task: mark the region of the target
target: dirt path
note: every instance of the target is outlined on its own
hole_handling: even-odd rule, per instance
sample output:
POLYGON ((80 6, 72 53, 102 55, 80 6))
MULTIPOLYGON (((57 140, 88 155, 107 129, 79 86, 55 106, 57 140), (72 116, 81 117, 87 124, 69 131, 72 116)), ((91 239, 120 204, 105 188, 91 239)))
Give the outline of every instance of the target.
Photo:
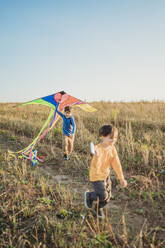
MULTIPOLYGON (((143 225, 145 218, 143 218, 145 217, 134 212, 135 208, 131 209, 129 208, 128 203, 130 200, 128 196, 124 194, 120 188, 120 187, 114 188, 116 187, 113 187, 112 194, 112 198, 109 204, 105 207, 106 211, 106 215, 109 216, 109 220, 113 223, 117 223, 121 225, 121 227, 123 226, 123 222, 124 221, 130 232, 135 234, 139 233, 143 225), (124 216, 124 220, 123 220, 123 216, 124 216)), ((67 187, 69 184, 69 189, 76 200, 72 201, 75 206, 79 204, 80 205, 84 208, 84 193, 87 189, 92 190, 92 188, 91 184, 87 181, 83 182, 79 181, 76 177, 72 177, 71 175, 63 174, 57 174, 56 166, 54 165, 45 165, 39 168, 40 172, 50 177, 49 183, 52 184, 60 183, 62 185, 67 187)), ((62 161, 61 165, 62 167, 62 164, 67 163, 62 161)))

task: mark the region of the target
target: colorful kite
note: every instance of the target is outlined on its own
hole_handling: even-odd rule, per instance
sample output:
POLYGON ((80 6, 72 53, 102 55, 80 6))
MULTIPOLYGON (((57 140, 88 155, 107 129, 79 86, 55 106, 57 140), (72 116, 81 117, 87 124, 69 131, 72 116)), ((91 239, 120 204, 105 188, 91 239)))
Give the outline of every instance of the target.
POLYGON ((33 166, 34 166, 39 162, 43 162, 43 160, 37 156, 37 151, 35 147, 39 142, 54 126, 59 116, 55 114, 58 108, 60 112, 64 110, 63 109, 67 106, 77 106, 84 110, 88 112, 93 112, 97 110, 88 104, 76 98, 69 95, 63 91, 60 92, 56 93, 48 96, 37 99, 21 104, 21 105, 36 104, 38 104, 45 105, 51 108, 48 119, 46 121, 42 127, 38 135, 37 136, 29 146, 15 153, 20 154, 22 154, 23 157, 30 160, 31 161, 33 166))

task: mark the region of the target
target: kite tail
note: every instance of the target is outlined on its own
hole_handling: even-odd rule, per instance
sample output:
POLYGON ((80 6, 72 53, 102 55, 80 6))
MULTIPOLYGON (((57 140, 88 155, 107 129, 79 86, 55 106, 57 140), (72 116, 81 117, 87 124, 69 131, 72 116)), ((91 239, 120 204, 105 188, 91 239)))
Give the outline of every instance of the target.
POLYGON ((58 103, 54 113, 53 119, 49 126, 38 139, 38 142, 37 140, 36 145, 40 142, 40 140, 44 138, 47 133, 53 128, 58 118, 57 116, 56 118, 56 115, 59 104, 58 103))
POLYGON ((25 148, 14 153, 20 154, 18 153, 21 153, 27 154, 28 153, 33 149, 37 142, 41 134, 45 128, 48 124, 53 115, 54 111, 54 109, 51 109, 50 114, 49 112, 49 116, 48 118, 42 127, 39 133, 36 138, 32 141, 32 143, 25 148))
POLYGON ((34 147, 38 144, 40 140, 44 138, 47 133, 52 129, 56 122, 58 118, 56 116, 58 105, 55 110, 55 112, 53 108, 52 108, 49 114, 48 118, 42 127, 36 138, 33 140, 31 144, 30 144, 25 148, 16 152, 9 151, 10 155, 17 154, 21 154, 22 156, 23 157, 31 161, 33 166, 37 164, 39 160, 39 162, 43 162, 44 161, 37 156, 37 151, 34 147), (53 119, 48 128, 43 132, 43 131, 50 121, 50 120, 52 117, 53 115, 53 119))
POLYGON ((29 156, 26 156, 23 152, 22 155, 23 157, 31 161, 32 162, 32 166, 36 166, 35 165, 39 163, 37 162, 42 162, 44 161, 37 156, 37 151, 38 150, 34 149, 30 151, 29 156))
POLYGON ((33 148, 40 142, 40 140, 44 138, 47 133, 53 128, 58 118, 56 116, 57 111, 58 107, 59 104, 57 104, 55 111, 53 110, 55 109, 51 109, 51 111, 47 120, 44 124, 38 135, 28 147, 22 151, 22 156, 27 159, 29 159, 32 163, 33 167, 34 166, 39 162, 43 162, 43 160, 38 157, 37 154, 37 150, 33 148), (46 125, 47 126, 52 116, 53 116, 53 119, 48 128, 43 132, 43 131, 46 125), (54 116, 53 114, 54 113, 54 116))

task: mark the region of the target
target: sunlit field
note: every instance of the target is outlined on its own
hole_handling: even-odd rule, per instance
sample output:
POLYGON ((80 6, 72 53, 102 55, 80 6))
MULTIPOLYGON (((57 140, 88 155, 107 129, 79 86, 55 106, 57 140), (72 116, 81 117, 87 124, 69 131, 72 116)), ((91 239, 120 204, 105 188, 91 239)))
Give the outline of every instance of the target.
POLYGON ((44 162, 33 167, 30 162, 17 155, 11 155, 10 151, 17 151, 29 145, 37 135, 49 114, 49 108, 37 105, 20 106, 13 103, 0 104, 0 247, 5 248, 57 248, 102 248, 161 248, 165 247, 165 137, 165 102, 114 103, 101 101, 90 103, 99 111, 92 113, 87 113, 77 107, 73 107, 72 111, 77 127, 74 146, 74 151, 69 161, 63 161, 62 146, 62 122, 60 118, 55 126, 37 146, 38 154, 44 156, 44 162), (112 197, 110 203, 105 207, 106 219, 100 221, 91 214, 93 213, 84 207, 84 191, 91 188, 88 175, 91 158, 89 151, 89 142, 99 143, 98 131, 101 126, 110 123, 114 124, 119 129, 119 137, 116 146, 129 187, 122 189, 114 173, 112 173, 112 197))

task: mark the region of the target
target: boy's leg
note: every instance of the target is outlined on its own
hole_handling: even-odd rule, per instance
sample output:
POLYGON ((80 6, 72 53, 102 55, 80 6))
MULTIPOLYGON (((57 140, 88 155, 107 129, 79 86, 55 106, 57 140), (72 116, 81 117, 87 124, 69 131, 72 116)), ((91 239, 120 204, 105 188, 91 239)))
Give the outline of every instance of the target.
POLYGON ((94 189, 94 191, 92 192, 85 192, 85 199, 84 197, 85 202, 85 206, 89 208, 93 207, 92 206, 93 201, 97 201, 97 203, 95 209, 96 213, 98 213, 99 218, 101 218, 103 217, 102 208, 109 202, 111 195, 111 184, 110 177, 106 177, 108 178, 105 180, 98 181, 92 182, 94 189))
POLYGON ((100 197, 101 199, 103 198, 102 194, 102 190, 104 193, 104 181, 94 181, 96 182, 92 182, 94 189, 94 191, 90 192, 86 191, 84 195, 84 199, 85 205, 87 208, 92 208, 92 205, 93 201, 97 201, 98 198, 100 203, 100 197))
MULTIPOLYGON (((107 203, 107 201, 106 201, 108 197, 107 191, 106 188, 106 180, 102 180, 102 181, 93 182, 94 189, 95 191, 96 199, 98 202, 98 207, 99 209, 104 207, 107 203)), ((94 197, 94 194, 93 195, 94 197)))
POLYGON ((95 190, 91 192, 87 191, 84 193, 84 202, 86 207, 88 208, 92 208, 92 205, 93 201, 97 201, 97 193, 96 193, 94 185, 97 184, 98 180, 97 182, 92 182, 94 189, 95 190))
POLYGON ((64 158, 67 158, 68 152, 68 136, 64 135, 63 136, 63 140, 62 144, 63 146, 64 158))
POLYGON ((74 139, 74 135, 72 135, 68 137, 68 154, 71 154, 73 150, 74 139))
POLYGON ((94 186, 95 192, 97 196, 97 203, 95 207, 95 210, 99 218, 104 218, 104 216, 103 207, 109 202, 111 194, 111 182, 109 176, 107 179, 103 181, 99 181, 99 182, 94 184, 94 186))

